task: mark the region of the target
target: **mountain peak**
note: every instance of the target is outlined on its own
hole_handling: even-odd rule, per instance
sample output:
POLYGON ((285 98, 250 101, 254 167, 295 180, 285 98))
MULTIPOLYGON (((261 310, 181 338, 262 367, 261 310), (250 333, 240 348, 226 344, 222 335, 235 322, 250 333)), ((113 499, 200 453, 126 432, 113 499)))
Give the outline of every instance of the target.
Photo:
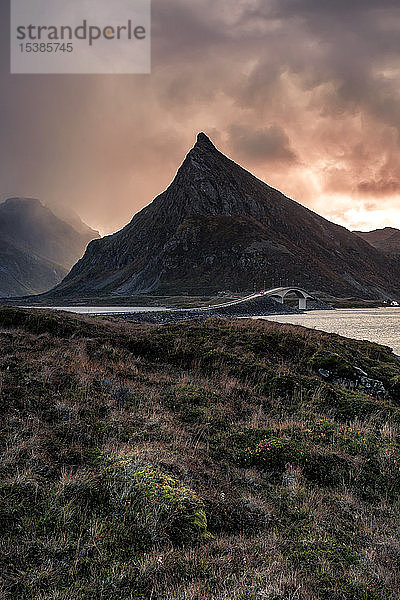
POLYGON ((197 139, 196 146, 201 148, 208 149, 216 150, 215 146, 206 134, 202 132, 201 132, 197 135, 197 139))
POLYGON ((39 200, 35 198, 19 197, 10 197, 3 202, 3 206, 12 207, 44 207, 39 200))
POLYGON ((199 132, 195 144, 186 156, 169 188, 136 215, 121 231, 89 245, 85 254, 59 286, 49 294, 53 297, 130 296, 142 293, 178 294, 184 291, 199 295, 229 289, 253 289, 255 282, 273 287, 275 281, 295 281, 309 291, 318 290, 331 294, 372 298, 392 295, 397 291, 398 267, 360 238, 293 201, 255 177, 217 149, 205 133, 199 132))

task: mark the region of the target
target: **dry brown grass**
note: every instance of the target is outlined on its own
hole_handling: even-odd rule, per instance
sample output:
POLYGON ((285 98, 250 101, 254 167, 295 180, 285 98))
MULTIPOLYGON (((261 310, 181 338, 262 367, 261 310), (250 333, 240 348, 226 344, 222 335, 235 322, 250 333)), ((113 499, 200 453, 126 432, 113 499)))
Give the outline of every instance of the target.
POLYGON ((68 600, 111 599, 237 600, 279 599, 386 600, 400 598, 398 489, 400 401, 396 385, 400 372, 400 363, 382 347, 298 328, 269 323, 214 321, 155 327, 6 308, 0 310, 0 387, 3 429, 1 442, 0 487, 0 540, 1 598, 68 600), (150 505, 127 493, 132 472, 148 464, 194 491, 204 504, 210 536, 178 542, 163 520, 165 498, 150 505), (325 383, 314 369, 311 358, 323 347, 380 378, 389 391, 385 399, 347 391, 346 385, 325 383), (294 443, 304 454, 278 467, 262 461, 243 462, 244 448, 253 448, 263 438, 294 443), (338 477, 330 473, 331 461, 340 457, 338 477))

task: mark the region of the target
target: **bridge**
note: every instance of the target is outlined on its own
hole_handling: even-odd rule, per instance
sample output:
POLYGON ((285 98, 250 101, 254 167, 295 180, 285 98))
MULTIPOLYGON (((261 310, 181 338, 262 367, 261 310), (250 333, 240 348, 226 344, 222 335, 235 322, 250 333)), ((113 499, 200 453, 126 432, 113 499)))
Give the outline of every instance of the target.
MULTIPOLYGON (((204 307, 200 310, 208 310, 210 308, 222 308, 244 303, 250 300, 256 299, 266 295, 283 304, 284 304, 284 299, 288 296, 296 296, 299 301, 299 310, 307 310, 307 300, 314 300, 316 299, 303 289, 295 287, 279 287, 272 289, 254 293, 248 296, 227 302, 215 305, 209 305, 208 307, 204 307)), ((199 310, 198 308, 192 308, 191 311, 195 311, 199 310)))
POLYGON ((296 287, 278 287, 264 292, 264 295, 267 295, 272 298, 283 304, 285 297, 290 296, 295 296, 299 299, 299 304, 298 308, 301 310, 307 310, 307 300, 312 300, 315 298, 304 290, 296 287))

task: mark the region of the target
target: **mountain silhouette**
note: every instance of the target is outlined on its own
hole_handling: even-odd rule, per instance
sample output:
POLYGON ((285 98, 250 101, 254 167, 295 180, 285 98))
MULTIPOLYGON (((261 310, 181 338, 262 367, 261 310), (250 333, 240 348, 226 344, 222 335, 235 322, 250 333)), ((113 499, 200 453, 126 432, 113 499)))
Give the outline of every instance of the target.
POLYGON ((186 292, 194 294, 212 293, 222 290, 245 290, 287 282, 296 283, 311 291, 319 291, 339 296, 350 295, 368 298, 386 298, 395 295, 400 277, 396 263, 355 234, 340 226, 332 223, 261 181, 221 153, 204 133, 199 133, 195 146, 189 152, 170 186, 150 204, 134 216, 130 223, 116 233, 90 243, 83 257, 50 295, 54 297, 91 296, 127 296, 143 293, 176 294, 186 292))
POLYGON ((62 280, 76 261, 82 256, 88 243, 100 235, 81 223, 79 232, 68 223, 55 216, 47 207, 43 206, 39 200, 28 198, 11 198, 0 204, 0 297, 13 297, 39 293, 49 290, 62 280))
POLYGON ((388 255, 400 258, 400 230, 390 227, 384 227, 386 228, 374 230, 369 232, 354 231, 358 236, 362 238, 374 247, 388 255))

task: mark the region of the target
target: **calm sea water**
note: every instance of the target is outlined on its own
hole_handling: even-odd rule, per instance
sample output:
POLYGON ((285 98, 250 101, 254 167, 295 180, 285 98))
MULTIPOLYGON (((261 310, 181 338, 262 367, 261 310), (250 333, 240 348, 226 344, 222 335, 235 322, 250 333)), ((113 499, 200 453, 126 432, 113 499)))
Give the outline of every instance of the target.
POLYGON ((108 307, 96 306, 98 307, 82 306, 56 307, 40 307, 34 306, 32 307, 24 307, 26 308, 49 309, 70 312, 80 314, 96 315, 109 314, 123 314, 137 312, 158 312, 167 310, 163 307, 117 307, 119 306, 108 307))
POLYGON ((400 355, 400 307, 398 308, 356 309, 338 309, 331 311, 313 311, 299 315, 275 315, 263 317, 255 317, 277 322, 294 324, 341 335, 350 338, 373 341, 392 348, 395 354, 400 355))

